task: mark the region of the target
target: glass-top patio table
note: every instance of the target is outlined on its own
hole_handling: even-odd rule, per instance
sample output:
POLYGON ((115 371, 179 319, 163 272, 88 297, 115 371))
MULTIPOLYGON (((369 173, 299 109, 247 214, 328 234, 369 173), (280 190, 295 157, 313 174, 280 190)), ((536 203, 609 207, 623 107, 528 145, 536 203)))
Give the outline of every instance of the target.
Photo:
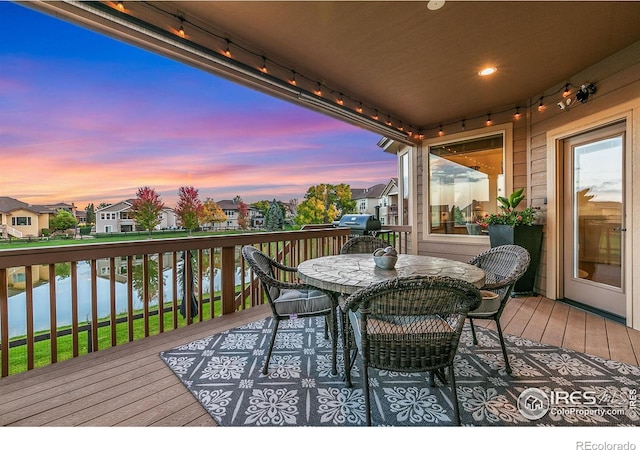
POLYGON ((315 287, 344 295, 348 295, 375 283, 400 277, 419 276, 448 276, 466 281, 479 288, 484 285, 485 275, 483 270, 473 265, 458 261, 443 258, 419 255, 399 254, 396 264, 394 269, 388 270, 381 269, 376 266, 371 254, 340 254, 306 260, 298 265, 299 278, 304 282, 315 287))
MULTIPOLYGON (((321 257, 304 261, 298 265, 298 275, 302 281, 312 286, 334 293, 337 302, 342 303, 346 297, 360 289, 368 287, 372 284, 401 277, 419 276, 447 276, 469 282, 479 288, 483 286, 485 281, 485 271, 475 266, 462 262, 443 258, 419 255, 399 254, 395 268, 390 270, 380 269, 375 264, 371 253, 365 254, 344 254, 321 257)), ((350 361, 349 351, 347 346, 345 333, 341 332, 345 362, 350 361)), ((339 306, 340 330, 345 330, 346 320, 346 312, 339 306)), ((445 379, 441 371, 436 371, 436 375, 444 383, 445 379)), ((345 379, 347 386, 351 386, 350 378, 345 375, 345 379)))

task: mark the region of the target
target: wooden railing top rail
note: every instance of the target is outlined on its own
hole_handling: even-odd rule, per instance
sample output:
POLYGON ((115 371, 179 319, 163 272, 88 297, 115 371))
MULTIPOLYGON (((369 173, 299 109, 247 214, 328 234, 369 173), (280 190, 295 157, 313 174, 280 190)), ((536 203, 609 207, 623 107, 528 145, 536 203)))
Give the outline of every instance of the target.
POLYGON ((106 243, 92 243, 61 246, 51 246, 4 250, 0 250, 0 269, 23 266, 69 262, 156 253, 213 248, 238 246, 290 240, 311 239, 318 239, 339 236, 348 236, 350 230, 346 228, 324 228, 298 231, 250 233, 210 236, 196 236, 179 238, 138 240, 106 243))

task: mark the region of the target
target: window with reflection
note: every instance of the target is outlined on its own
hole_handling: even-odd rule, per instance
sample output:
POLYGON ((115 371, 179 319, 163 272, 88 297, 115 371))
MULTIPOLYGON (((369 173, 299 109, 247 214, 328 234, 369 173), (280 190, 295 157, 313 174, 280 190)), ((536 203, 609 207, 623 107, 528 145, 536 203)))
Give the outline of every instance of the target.
POLYGON ((496 197, 505 195, 504 156, 504 133, 501 133, 444 143, 439 143, 429 146, 429 229, 432 234, 483 235, 481 227, 475 222, 488 213, 495 213, 499 209, 496 197))

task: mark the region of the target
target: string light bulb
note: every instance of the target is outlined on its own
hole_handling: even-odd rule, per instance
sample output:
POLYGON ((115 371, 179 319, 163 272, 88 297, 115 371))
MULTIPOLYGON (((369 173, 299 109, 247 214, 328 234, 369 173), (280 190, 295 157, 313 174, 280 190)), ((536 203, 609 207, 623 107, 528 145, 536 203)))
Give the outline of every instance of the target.
POLYGON ((262 67, 260 69, 262 73, 268 73, 268 70, 266 66, 266 57, 264 56, 262 56, 263 62, 262 67))
POLYGON ((292 72, 292 76, 290 80, 290 84, 294 86, 297 84, 295 76, 296 73, 293 69, 292 72))
POLYGON ((361 101, 356 109, 358 113, 362 114, 363 113, 363 109, 361 101))
POLYGON ((124 5, 122 1, 118 1, 117 3, 117 7, 120 11, 124 11, 124 5))
POLYGON ((514 119, 518 120, 521 117, 520 108, 518 105, 516 108, 516 111, 514 115, 514 119))
POLYGON ((338 100, 337 98, 337 103, 342 106, 344 105, 343 97, 341 93, 340 94, 338 100))
POLYGON ((379 120, 379 118, 377 110, 378 109, 374 110, 374 114, 373 119, 375 120, 379 120))
POLYGON ((571 95, 571 91, 569 89, 569 84, 566 84, 565 87, 563 94, 562 94, 565 99, 571 95))
POLYGON ((461 129, 462 130, 464 131, 466 127, 466 121, 467 120, 463 119, 462 118, 461 129))
POLYGON ((487 116, 486 125, 488 126, 492 125, 491 114, 487 114, 487 116))
POLYGON ((226 43, 226 48, 224 52, 225 56, 229 58, 231 58, 232 55, 230 51, 230 41, 227 37, 227 39, 225 39, 226 43))
POLYGON ((537 109, 538 109, 539 112, 543 111, 545 108, 545 107, 543 103, 543 96, 541 96, 539 100, 539 104, 537 109))
POLYGON ((440 125, 438 134, 439 136, 443 136, 444 134, 443 130, 443 126, 441 125, 440 125))
POLYGON ((322 96, 322 91, 320 82, 318 82, 318 86, 316 91, 315 92, 316 95, 318 96, 322 96))
POLYGON ((183 24, 184 22, 184 18, 181 16, 179 17, 180 21, 180 26, 178 32, 179 35, 184 38, 185 36, 185 32, 183 24))
POLYGON ((392 122, 391 121, 390 116, 387 116, 386 126, 387 125, 391 127, 392 126, 392 122))

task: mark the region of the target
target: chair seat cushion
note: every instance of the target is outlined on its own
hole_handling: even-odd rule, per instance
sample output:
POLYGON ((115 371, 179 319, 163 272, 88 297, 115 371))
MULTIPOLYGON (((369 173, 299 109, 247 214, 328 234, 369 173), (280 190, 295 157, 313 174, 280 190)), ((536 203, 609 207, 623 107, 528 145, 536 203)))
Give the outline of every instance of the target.
MULTIPOLYGON (((380 320, 370 317, 367 320, 367 334, 371 335, 376 334, 425 334, 448 333, 454 333, 455 331, 446 320, 437 316, 404 316, 403 323, 398 322, 398 315, 389 321, 385 320, 380 320)), ((353 330, 355 340, 358 347, 361 351, 361 316, 359 312, 349 310, 349 317, 353 330)))
POLYGON ((274 301, 275 309, 279 315, 305 314, 323 311, 328 311, 332 309, 332 301, 330 297, 322 291, 310 289, 299 290, 295 289, 281 289, 279 297, 274 301))
POLYGON ((500 295, 496 293, 489 291, 483 290, 481 291, 483 298, 478 307, 468 313, 468 317, 475 318, 483 317, 487 317, 497 312, 500 306, 502 299, 500 295))

